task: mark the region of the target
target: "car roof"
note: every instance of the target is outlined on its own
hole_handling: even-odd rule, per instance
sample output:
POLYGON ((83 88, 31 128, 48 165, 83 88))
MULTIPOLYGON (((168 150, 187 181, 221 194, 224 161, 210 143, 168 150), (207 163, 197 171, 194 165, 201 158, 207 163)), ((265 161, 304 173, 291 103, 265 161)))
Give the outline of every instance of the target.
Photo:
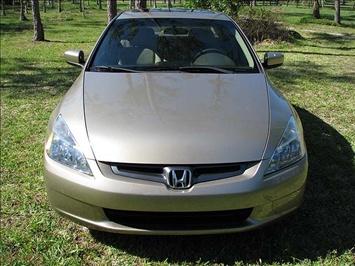
POLYGON ((124 11, 116 18, 118 19, 141 18, 190 18, 205 19, 220 20, 224 20, 229 21, 230 19, 226 14, 219 12, 215 11, 203 10, 192 9, 188 9, 170 8, 172 9, 164 8, 158 9, 145 9, 144 11, 140 10, 134 10, 124 11))

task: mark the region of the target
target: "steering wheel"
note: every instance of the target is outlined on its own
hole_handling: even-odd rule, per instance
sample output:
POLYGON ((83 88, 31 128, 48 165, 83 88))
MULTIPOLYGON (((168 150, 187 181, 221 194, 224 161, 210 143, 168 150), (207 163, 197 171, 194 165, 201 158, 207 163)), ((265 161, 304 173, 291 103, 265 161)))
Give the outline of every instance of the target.
POLYGON ((216 48, 207 48, 209 49, 205 49, 197 53, 197 54, 194 58, 192 62, 195 62, 200 56, 210 53, 216 53, 224 55, 226 54, 222 51, 216 48))

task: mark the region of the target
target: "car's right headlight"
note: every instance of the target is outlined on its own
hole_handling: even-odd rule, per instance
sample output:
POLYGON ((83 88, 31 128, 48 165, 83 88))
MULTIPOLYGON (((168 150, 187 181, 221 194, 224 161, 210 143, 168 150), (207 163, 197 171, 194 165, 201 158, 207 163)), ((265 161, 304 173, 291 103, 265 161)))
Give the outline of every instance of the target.
POLYGON ((288 166, 300 160, 305 154, 306 150, 304 140, 300 130, 302 125, 297 125, 296 121, 292 115, 285 129, 283 135, 276 148, 269 162, 269 164, 265 174, 269 174, 276 171, 288 166))
POLYGON ((55 121, 53 125, 52 131, 47 141, 45 148, 47 155, 52 159, 69 167, 79 171, 87 174, 92 175, 92 172, 83 153, 80 150, 73 136, 64 120, 60 114, 55 121))

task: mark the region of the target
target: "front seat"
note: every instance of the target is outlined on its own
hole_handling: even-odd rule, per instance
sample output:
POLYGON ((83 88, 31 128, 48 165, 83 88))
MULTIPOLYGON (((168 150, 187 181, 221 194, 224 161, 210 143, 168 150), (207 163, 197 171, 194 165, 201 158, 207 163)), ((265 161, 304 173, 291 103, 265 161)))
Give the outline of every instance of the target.
POLYGON ((162 61, 159 57, 155 52, 157 45, 157 36, 152 28, 146 28, 142 29, 139 29, 137 33, 133 37, 130 41, 125 41, 122 50, 120 54, 119 63, 121 65, 148 65, 155 64, 162 61))

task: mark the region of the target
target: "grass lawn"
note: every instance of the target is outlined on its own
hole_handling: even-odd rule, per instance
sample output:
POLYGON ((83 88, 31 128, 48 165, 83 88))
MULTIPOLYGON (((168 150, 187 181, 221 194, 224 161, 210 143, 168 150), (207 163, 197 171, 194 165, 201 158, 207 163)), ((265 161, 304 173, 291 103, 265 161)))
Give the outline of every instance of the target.
MULTIPOLYGON (((286 25, 299 33, 302 37, 291 43, 274 43, 270 41, 254 46, 260 54, 270 50, 282 51, 285 55, 285 63, 283 67, 268 71, 270 78, 297 109, 303 122, 308 149, 310 166, 308 183, 303 206, 297 214, 279 223, 266 228, 246 233, 205 236, 133 236, 94 232, 60 217, 53 211, 48 203, 44 187, 42 160, 44 136, 49 115, 81 70, 66 64, 63 58, 63 51, 70 49, 81 49, 88 55, 106 24, 106 10, 98 10, 95 0, 88 5, 86 1, 85 16, 79 12, 78 4, 64 3, 62 14, 48 8, 46 13, 41 13, 47 41, 35 43, 31 41, 33 36, 31 14, 26 15, 30 21, 19 22, 18 7, 7 6, 7 16, 1 16, 1 232, 0 247, 1 265, 330 265, 355 265, 355 85, 355 12, 352 8, 352 2, 342 7, 342 25, 333 25, 332 20, 333 10, 327 6, 321 10, 322 20, 315 23, 310 19, 311 10, 306 7, 284 6, 270 7, 286 25)), ((118 5, 121 9, 128 7, 128 0, 118 5)))

